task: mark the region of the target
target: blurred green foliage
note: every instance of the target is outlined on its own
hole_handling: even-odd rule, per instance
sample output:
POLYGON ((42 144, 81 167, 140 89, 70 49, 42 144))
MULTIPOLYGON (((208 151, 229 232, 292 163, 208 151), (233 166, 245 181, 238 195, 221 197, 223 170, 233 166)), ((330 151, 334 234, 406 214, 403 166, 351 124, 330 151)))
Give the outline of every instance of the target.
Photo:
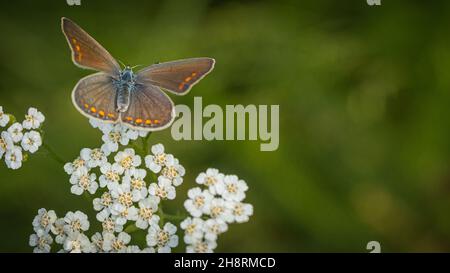
MULTIPOLYGON (((176 211, 182 203, 197 174, 209 167, 216 167, 226 173, 234 173, 246 180, 250 187, 246 201, 254 204, 255 212, 249 223, 232 225, 229 231, 220 237, 217 251, 268 252, 310 252, 341 251, 364 252, 368 241, 379 240, 383 251, 450 251, 450 127, 448 123, 450 112, 450 1, 383 1, 380 7, 369 7, 365 0, 343 1, 175 1, 81 1, 81 6, 68 6, 65 1, 33 1, 22 0, 3 3, 0 10, 0 103, 6 111, 21 117, 29 106, 35 106, 46 114, 45 139, 67 162, 74 159, 82 147, 98 147, 101 143, 100 132, 90 127, 86 119, 72 107, 70 93, 78 79, 90 73, 74 66, 70 59, 69 50, 60 29, 60 16, 66 16, 76 21, 108 49, 116 58, 133 65, 200 56, 214 57, 217 61, 216 69, 186 97, 173 97, 175 103, 192 105, 194 96, 203 96, 203 104, 280 104, 280 146, 276 152, 260 152, 258 141, 173 141, 168 130, 151 135, 151 143, 163 142, 169 152, 176 155, 187 170, 184 184, 178 191, 177 201, 168 203, 168 210, 176 211)), ((0 162, 0 232, 2 236, 0 251, 31 251, 27 238, 32 232, 31 221, 39 208, 55 209, 60 217, 70 210, 81 209, 89 214, 92 223, 96 221, 91 203, 70 193, 68 178, 61 167, 42 152, 34 156, 18 171, 10 171, 0 162)))

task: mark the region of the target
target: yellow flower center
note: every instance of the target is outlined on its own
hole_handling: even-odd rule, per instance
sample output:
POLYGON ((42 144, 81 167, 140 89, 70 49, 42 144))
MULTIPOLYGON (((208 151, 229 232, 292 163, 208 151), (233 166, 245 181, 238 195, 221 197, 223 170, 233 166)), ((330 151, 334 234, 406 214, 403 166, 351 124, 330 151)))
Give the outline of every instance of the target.
POLYGON ((194 205, 198 208, 202 207, 203 206, 205 202, 205 198, 202 196, 199 196, 195 197, 194 201, 194 205))
POLYGON ((205 185, 207 186, 211 186, 216 184, 216 182, 217 182, 215 178, 213 177, 207 176, 209 177, 206 177, 205 185))
POLYGON ((130 192, 126 192, 121 194, 120 194, 118 198, 119 203, 126 207, 130 207, 133 203, 131 194, 130 192))
POLYGON ((178 172, 174 166, 168 166, 170 167, 165 167, 162 171, 162 175, 170 179, 172 179, 178 176, 178 172))
POLYGON ((124 158, 120 161, 120 165, 125 169, 130 169, 132 166, 133 160, 131 156, 128 156, 124 158))
POLYGON ((109 134, 109 138, 112 142, 116 143, 119 142, 119 141, 121 137, 121 133, 119 132, 110 132, 109 134))
POLYGON ((133 189, 140 190, 146 186, 145 182, 141 179, 135 178, 137 179, 132 179, 131 182, 131 186, 133 189))
POLYGON ((110 170, 106 172, 105 177, 110 181, 114 182, 118 182, 120 178, 118 174, 110 170))
POLYGON ((162 246, 166 245, 169 240, 169 233, 165 231, 160 231, 158 234, 157 240, 158 242, 158 246, 162 246))
POLYGON ((223 208, 219 206, 214 206, 216 207, 211 208, 211 216, 214 218, 218 217, 219 215, 223 213, 224 209, 223 208))
POLYGON ((144 208, 140 208, 139 212, 139 216, 144 219, 147 220, 151 218, 153 214, 153 212, 150 208, 142 207, 144 208))
POLYGON ((162 154, 158 154, 154 156, 154 162, 159 165, 161 166, 165 164, 166 158, 166 156, 163 152, 162 154))
POLYGON ((226 190, 230 193, 235 193, 237 192, 237 188, 236 184, 232 183, 233 184, 228 184, 226 188, 228 189, 226 190))

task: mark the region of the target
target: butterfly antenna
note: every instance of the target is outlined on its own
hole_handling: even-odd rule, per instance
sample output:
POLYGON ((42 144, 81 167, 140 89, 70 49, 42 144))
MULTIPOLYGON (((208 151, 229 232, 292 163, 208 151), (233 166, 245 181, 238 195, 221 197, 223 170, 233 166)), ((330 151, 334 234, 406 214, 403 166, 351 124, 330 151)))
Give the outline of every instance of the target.
POLYGON ((133 69, 137 67, 143 66, 141 63, 140 65, 136 65, 131 68, 133 69))
POLYGON ((122 60, 117 59, 119 62, 123 67, 124 68, 127 66, 121 61, 122 60))

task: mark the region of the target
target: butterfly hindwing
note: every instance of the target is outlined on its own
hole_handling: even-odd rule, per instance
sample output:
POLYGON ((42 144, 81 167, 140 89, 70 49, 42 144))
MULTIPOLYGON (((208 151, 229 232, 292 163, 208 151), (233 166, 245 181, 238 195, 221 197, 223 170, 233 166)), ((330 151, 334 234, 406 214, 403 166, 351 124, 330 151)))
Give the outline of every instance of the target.
POLYGON ((180 60, 169 62, 155 64, 143 69, 137 73, 137 77, 136 81, 139 83, 145 83, 155 85, 178 95, 185 95, 188 91, 214 68, 215 60, 211 58, 191 58, 189 59, 180 60))
POLYGON ((175 111, 173 103, 169 97, 156 86, 145 84, 136 84, 135 89, 130 94, 130 103, 127 111, 121 114, 121 121, 125 124, 134 129, 153 131, 161 130, 168 127, 173 121, 175 117, 175 111))
POLYGON ((108 122, 116 122, 120 116, 116 111, 116 89, 113 83, 113 79, 105 73, 100 72, 85 77, 80 80, 75 87, 72 93, 72 99, 75 106, 81 113, 89 118, 93 118, 108 122))
POLYGON ((62 30, 72 51, 72 59, 75 64, 83 68, 86 68, 104 72, 114 76, 119 75, 120 67, 114 58, 110 55, 108 51, 102 47, 99 43, 80 27, 69 19, 63 17, 61 20, 62 30))

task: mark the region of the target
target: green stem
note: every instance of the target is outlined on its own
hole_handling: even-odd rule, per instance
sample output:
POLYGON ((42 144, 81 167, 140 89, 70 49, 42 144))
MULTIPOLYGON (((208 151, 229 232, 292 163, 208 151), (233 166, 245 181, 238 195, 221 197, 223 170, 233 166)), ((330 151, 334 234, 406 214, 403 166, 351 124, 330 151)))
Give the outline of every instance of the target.
POLYGON ((48 144, 44 143, 43 142, 42 146, 47 152, 49 156, 53 158, 54 160, 63 165, 66 163, 61 157, 57 155, 54 151, 48 144))

